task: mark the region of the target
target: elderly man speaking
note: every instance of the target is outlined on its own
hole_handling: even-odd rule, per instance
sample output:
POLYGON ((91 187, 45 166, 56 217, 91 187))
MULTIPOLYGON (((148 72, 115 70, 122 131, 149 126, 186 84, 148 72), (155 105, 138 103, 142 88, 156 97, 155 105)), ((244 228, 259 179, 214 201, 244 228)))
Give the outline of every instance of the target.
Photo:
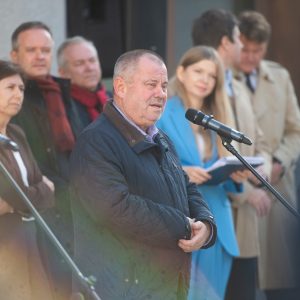
POLYGON ((75 228, 75 259, 84 272, 97 276, 96 289, 102 299, 186 299, 188 289, 190 266, 190 253, 195 250, 212 246, 215 240, 217 231, 213 217, 194 184, 190 183, 180 164, 171 142, 165 134, 156 128, 155 123, 162 114, 166 102, 168 78, 166 67, 162 59, 156 53, 146 50, 134 50, 121 55, 115 65, 113 82, 114 88, 114 99, 106 105, 103 114, 83 131, 75 147, 71 160, 72 185, 74 191, 73 208, 75 228))

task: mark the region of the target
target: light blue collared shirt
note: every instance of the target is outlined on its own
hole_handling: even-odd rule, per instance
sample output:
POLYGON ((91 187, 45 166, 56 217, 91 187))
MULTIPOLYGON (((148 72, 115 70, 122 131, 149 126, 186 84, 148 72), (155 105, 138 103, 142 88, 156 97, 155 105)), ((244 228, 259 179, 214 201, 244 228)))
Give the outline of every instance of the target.
POLYGON ((125 119, 127 121, 133 126, 142 134, 145 136, 148 141, 152 141, 152 143, 155 136, 158 132, 159 131, 157 127, 154 125, 150 126, 147 130, 147 132, 144 131, 139 127, 131 120, 126 116, 116 104, 115 102, 112 102, 113 105, 118 111, 125 119))
POLYGON ((232 70, 228 69, 226 69, 225 74, 225 87, 227 94, 229 97, 233 97, 234 96, 234 92, 232 83, 233 79, 233 75, 232 70))

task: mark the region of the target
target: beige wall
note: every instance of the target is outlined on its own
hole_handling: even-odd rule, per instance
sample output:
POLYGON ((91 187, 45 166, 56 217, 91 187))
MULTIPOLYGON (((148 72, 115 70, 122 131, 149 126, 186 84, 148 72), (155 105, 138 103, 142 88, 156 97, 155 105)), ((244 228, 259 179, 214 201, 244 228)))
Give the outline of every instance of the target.
MULTIPOLYGON (((51 29, 53 33, 56 47, 64 40, 66 33, 66 17, 65 0, 33 0, 29 1, 23 0, 0 0, 0 17, 1 23, 0 46, 0 59, 9 59, 10 41, 11 34, 15 28, 23 22, 28 21, 36 20, 45 22, 51 29)), ((56 75, 56 60, 54 56, 53 62, 52 73, 56 75)))
POLYGON ((219 8, 228 10, 233 11, 234 1, 232 0, 168 0, 168 17, 167 40, 167 63, 170 77, 174 71, 179 60, 183 53, 187 50, 192 46, 191 31, 193 20, 206 10, 214 8, 219 8))
MULTIPOLYGON (((0 17, 1 23, 0 46, 0 58, 5 59, 9 58, 10 44, 10 37, 12 32, 20 23, 31 20, 39 20, 45 22, 51 29, 54 35, 55 43, 55 52, 58 45, 63 41, 66 36, 66 0, 33 0, 29 1, 23 0, 0 0, 0 17)), ((167 52, 167 62, 170 76, 174 71, 180 57, 188 48, 192 46, 191 35, 191 28, 193 20, 202 12, 210 8, 222 8, 232 10, 234 0, 167 0, 168 5, 167 52)), ((53 61, 52 74, 57 74, 56 58, 54 57, 53 61)))

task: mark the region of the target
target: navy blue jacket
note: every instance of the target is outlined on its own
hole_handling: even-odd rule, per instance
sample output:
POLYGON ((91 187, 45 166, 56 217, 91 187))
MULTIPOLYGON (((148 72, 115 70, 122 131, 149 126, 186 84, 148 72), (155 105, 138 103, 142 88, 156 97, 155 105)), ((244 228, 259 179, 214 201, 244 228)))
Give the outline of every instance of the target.
POLYGON ((85 274, 97 276, 96 290, 102 299, 185 299, 187 292, 190 267, 190 254, 184 253, 177 245, 179 239, 190 239, 191 230, 187 217, 209 222, 214 228, 214 234, 209 246, 213 245, 216 235, 216 229, 213 217, 194 184, 190 183, 181 166, 170 140, 161 131, 156 135, 154 142, 150 141, 134 127, 125 120, 112 104, 108 102, 102 115, 84 130, 77 142, 71 157, 71 182, 75 196, 72 200, 75 235, 75 259, 85 274))

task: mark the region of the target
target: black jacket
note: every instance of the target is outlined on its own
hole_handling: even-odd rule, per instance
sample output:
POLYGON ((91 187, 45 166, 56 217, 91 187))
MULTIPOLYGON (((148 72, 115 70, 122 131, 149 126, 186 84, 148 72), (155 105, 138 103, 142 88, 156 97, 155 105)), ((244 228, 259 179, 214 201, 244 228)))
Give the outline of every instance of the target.
POLYGON ((126 121, 109 102, 103 114, 82 133, 78 140, 71 158, 71 181, 76 197, 72 198, 75 235, 75 258, 86 274, 93 274, 98 278, 96 289, 102 299, 181 299, 186 297, 189 279, 190 263, 190 255, 183 252, 177 245, 179 239, 189 239, 191 234, 187 217, 210 222, 214 228, 214 235, 209 246, 213 245, 216 235, 216 227, 210 212, 194 184, 189 183, 186 175, 183 171, 170 140, 160 131, 155 138, 155 142, 148 141, 140 132, 126 121))
MULTIPOLYGON (((41 90, 35 80, 27 80, 25 88, 24 100, 21 111, 12 121, 17 124, 25 131, 28 142, 35 158, 42 173, 55 183, 55 197, 56 203, 55 208, 47 211, 43 216, 54 232, 57 235, 69 252, 73 251, 71 246, 73 238, 72 233, 69 186, 69 166, 70 152, 58 152, 55 146, 48 117, 46 104, 41 90)), ((70 123, 74 136, 77 137, 82 127, 80 123, 77 111, 73 101, 70 97, 70 81, 62 78, 52 77, 59 85, 62 93, 62 97, 68 119, 70 123)))
MULTIPOLYGON (((79 117, 79 119, 77 122, 77 129, 79 129, 79 133, 92 122, 92 120, 88 112, 87 107, 82 104, 73 96, 72 98, 74 101, 75 108, 78 113, 79 117), (78 125, 79 123, 79 127, 78 125)), ((108 100, 112 98, 112 93, 108 91, 106 91, 107 98, 108 100)), ((100 82, 99 87, 102 85, 100 82)), ((101 111, 103 110, 101 106, 101 111)))
MULTIPOLYGON (((59 187, 65 185, 69 178, 69 159, 70 153, 59 153, 55 148, 53 140, 45 101, 44 100, 42 92, 35 80, 28 80, 26 83, 24 98, 22 108, 18 115, 13 120, 13 122, 18 124, 25 132, 34 156, 43 174, 50 178, 59 187)), ((79 117, 74 103, 70 97, 70 80, 54 77, 52 78, 59 84, 62 93, 62 97, 65 107, 67 116, 71 126, 74 135, 77 137, 82 128, 80 123, 78 123, 79 117)))

